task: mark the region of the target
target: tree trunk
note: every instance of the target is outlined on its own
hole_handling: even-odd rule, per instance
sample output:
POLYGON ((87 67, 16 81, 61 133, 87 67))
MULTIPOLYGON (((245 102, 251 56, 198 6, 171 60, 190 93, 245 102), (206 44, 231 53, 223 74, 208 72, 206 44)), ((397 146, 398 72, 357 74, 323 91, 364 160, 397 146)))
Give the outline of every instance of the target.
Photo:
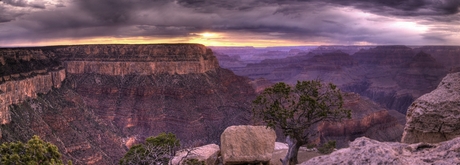
POLYGON ((285 165, 294 165, 298 164, 298 160, 297 158, 299 149, 301 145, 296 139, 292 138, 289 136, 287 136, 286 141, 288 144, 289 149, 288 150, 287 154, 284 160, 281 160, 282 164, 285 165))

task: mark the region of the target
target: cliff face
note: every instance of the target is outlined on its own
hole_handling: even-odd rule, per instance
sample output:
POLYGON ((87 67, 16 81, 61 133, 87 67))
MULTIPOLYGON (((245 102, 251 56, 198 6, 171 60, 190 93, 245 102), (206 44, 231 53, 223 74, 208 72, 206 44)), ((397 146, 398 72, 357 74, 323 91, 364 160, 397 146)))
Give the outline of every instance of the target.
POLYGON ((91 110, 87 108, 81 96, 70 88, 65 83, 61 88, 53 90, 44 95, 40 95, 35 99, 29 99, 23 102, 10 106, 11 114, 11 122, 1 126, 2 134, 1 142, 16 141, 27 141, 32 135, 38 135, 45 140, 55 144, 63 155, 64 160, 72 160, 74 164, 115 164, 119 159, 127 150, 125 143, 128 139, 122 134, 111 124, 103 123, 91 110))
POLYGON ((354 93, 346 93, 343 95, 344 101, 344 108, 352 110, 352 119, 345 119, 340 122, 324 122, 318 126, 318 130, 321 136, 319 140, 323 143, 334 139, 337 143, 337 148, 347 147, 349 141, 353 141, 356 138, 364 136, 381 141, 399 141, 403 131, 405 120, 404 115, 401 114, 392 110, 387 110, 381 106, 366 98, 354 93))
POLYGON ((425 46, 415 49, 418 50, 423 51, 431 55, 439 62, 443 64, 446 68, 457 67, 459 66, 460 62, 460 58, 458 58, 458 57, 460 53, 460 46, 425 46))
POLYGON ((46 73, 27 77, 21 80, 12 80, 4 82, 0 85, 0 91, 1 89, 0 98, 1 101, 0 106, 0 118, 1 124, 6 124, 11 121, 10 115, 9 106, 13 104, 17 104, 31 98, 36 98, 38 93, 46 93, 52 90, 52 88, 60 88, 62 82, 65 78, 65 69, 54 71, 50 71, 46 73))
POLYGON ((281 59, 268 59, 264 60, 259 63, 249 64, 245 67, 231 68, 236 74, 249 77, 252 79, 264 78, 272 82, 287 82, 294 85, 299 80, 307 80, 320 79, 326 82, 331 82, 337 85, 344 91, 357 93, 363 96, 367 97, 389 109, 396 110, 401 113, 406 113, 407 107, 418 97, 434 89, 439 82, 447 73, 453 63, 444 63, 450 59, 455 60, 457 47, 448 47, 444 49, 437 47, 415 49, 404 46, 399 46, 358 47, 322 46, 307 53, 281 59), (440 52, 450 52, 448 56, 443 57, 440 52), (350 52, 354 54, 347 54, 343 52, 350 52), (436 55, 429 54, 436 51, 436 55))
POLYGON ((105 122, 113 124, 129 137, 138 140, 164 132, 173 132, 183 141, 201 140, 205 142, 217 142, 218 136, 223 129, 230 125, 248 123, 250 118, 250 101, 254 95, 254 91, 246 79, 233 75, 230 71, 222 69, 200 74, 191 74, 177 75, 165 74, 143 75, 115 76, 95 74, 68 74, 68 83, 83 99, 88 108, 95 112, 97 116, 105 122))
POLYGON ((134 75, 149 75, 159 73, 179 74, 202 73, 219 68, 218 62, 211 50, 202 45, 194 45, 190 44, 180 45, 99 45, 77 46, 58 48, 55 51, 56 54, 62 55, 61 59, 64 63, 67 73, 74 74, 91 73, 115 76, 134 75))
MULTIPOLYGON (((20 54, 57 61, 57 65, 50 68, 44 67, 44 72, 37 73, 40 69, 32 67, 28 78, 13 78, 9 81, 17 80, 22 82, 2 83, 0 88, 5 94, 5 99, 17 100, 10 103, 15 105, 8 107, 12 114, 2 113, 5 121, 12 121, 2 126, 3 134, 2 141, 25 140, 36 134, 57 145, 67 159, 71 159, 78 164, 115 164, 130 146, 150 136, 154 136, 162 132, 174 132, 182 142, 202 144, 207 143, 217 143, 221 132, 230 125, 248 124, 250 120, 250 102, 256 95, 248 79, 234 75, 231 71, 220 68, 211 50, 202 45, 192 44, 169 44, 165 45, 93 45, 11 49, 1 49, 15 55, 20 54), (37 93, 49 93, 44 95, 37 95, 37 93), (18 94, 17 90, 25 94, 18 94)), ((4 111, 8 112, 7 104, 4 111)))
POLYGON ((0 49, 0 124, 6 124, 11 122, 11 113, 9 110, 9 106, 13 104, 17 104, 31 98, 37 98, 37 93, 46 93, 55 88, 61 88, 61 83, 66 77, 65 71, 57 60, 53 59, 46 55, 41 50, 33 49, 29 50, 25 49, 0 49))

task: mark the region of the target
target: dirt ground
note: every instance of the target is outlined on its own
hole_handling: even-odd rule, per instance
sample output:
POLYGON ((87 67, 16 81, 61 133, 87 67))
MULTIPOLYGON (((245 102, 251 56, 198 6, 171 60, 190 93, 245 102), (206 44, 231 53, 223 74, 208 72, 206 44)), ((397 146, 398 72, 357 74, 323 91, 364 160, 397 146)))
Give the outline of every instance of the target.
MULTIPOLYGON (((299 163, 304 162, 312 158, 317 156, 321 156, 323 154, 317 153, 319 152, 311 151, 299 150, 298 157, 298 159, 299 163)), ((280 159, 282 159, 286 156, 287 152, 287 150, 282 150, 274 152, 272 158, 270 162, 271 165, 282 165, 280 161, 280 159)))

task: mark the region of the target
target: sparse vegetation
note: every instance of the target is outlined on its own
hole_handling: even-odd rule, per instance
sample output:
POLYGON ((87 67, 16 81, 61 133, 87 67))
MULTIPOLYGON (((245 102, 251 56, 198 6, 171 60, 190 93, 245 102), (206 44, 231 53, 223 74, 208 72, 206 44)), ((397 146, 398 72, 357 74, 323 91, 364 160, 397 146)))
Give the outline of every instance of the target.
POLYGON ((351 118, 351 111, 343 108, 343 99, 340 91, 334 84, 324 84, 317 80, 310 81, 298 81, 294 88, 282 82, 274 84, 273 86, 265 89, 253 102, 254 107, 253 112, 255 117, 264 121, 268 127, 281 129, 286 136, 287 141, 289 148, 286 158, 282 161, 284 165, 288 164, 291 165, 298 163, 297 156, 300 146, 308 144, 311 137, 317 133, 314 126, 320 122, 325 121, 337 121, 343 118, 351 118))
POLYGON ((168 164, 170 160, 174 157, 176 152, 180 146, 180 142, 173 133, 162 133, 155 137, 150 137, 146 139, 144 143, 132 146, 130 149, 120 161, 120 165, 144 165, 159 164, 157 165, 164 164, 168 164))
MULTIPOLYGON (((27 143, 17 142, 9 142, 1 144, 0 149, 1 164, 8 165, 30 164, 33 165, 64 165, 61 159, 61 155, 58 150, 58 149, 55 145, 48 142, 43 141, 39 136, 33 136, 27 143)), ((67 165, 71 165, 72 163, 70 160, 67 165)))
POLYGON ((333 152, 336 147, 336 141, 332 140, 333 141, 329 141, 325 143, 319 147, 317 148, 319 153, 324 154, 329 154, 333 152))
POLYGON ((197 159, 187 159, 181 164, 184 165, 205 165, 205 162, 204 161, 200 161, 197 159))

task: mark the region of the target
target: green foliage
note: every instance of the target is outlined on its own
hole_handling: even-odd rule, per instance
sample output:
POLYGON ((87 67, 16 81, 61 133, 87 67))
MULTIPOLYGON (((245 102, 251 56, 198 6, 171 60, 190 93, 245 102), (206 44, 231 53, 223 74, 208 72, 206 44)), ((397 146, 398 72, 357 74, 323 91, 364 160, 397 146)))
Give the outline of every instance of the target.
POLYGON ((351 117, 351 111, 343 108, 343 99, 340 91, 334 84, 323 84, 318 80, 313 80, 311 81, 298 81, 295 87, 293 88, 282 82, 274 84, 273 86, 265 89, 253 102, 254 107, 253 112, 255 117, 261 119, 266 122, 268 127, 275 128, 281 128, 285 135, 289 136, 306 144, 311 133, 308 131, 310 127, 322 121, 333 121, 351 117))
POLYGON ((323 121, 338 121, 344 118, 351 118, 351 110, 343 109, 343 99, 340 90, 332 83, 325 84, 318 80, 314 80, 310 81, 298 81, 296 85, 292 87, 282 82, 274 84, 273 86, 265 89, 253 102, 253 114, 256 119, 260 119, 266 123, 268 127, 275 128, 280 128, 287 137, 292 140, 295 153, 288 153, 289 164, 293 164, 297 163, 297 153, 298 149, 301 145, 308 144, 310 137, 316 134, 315 125, 323 121))
MULTIPOLYGON (((34 165, 38 164, 43 165, 62 165, 61 155, 58 150, 56 146, 50 143, 42 141, 39 136, 33 136, 27 143, 17 142, 3 143, 0 147, 1 164, 7 165, 28 164, 34 165)), ((70 160, 68 164, 72 164, 70 160)))
POLYGON ((129 165, 134 164, 139 165, 162 164, 167 164, 174 155, 177 150, 180 146, 180 142, 173 133, 162 133, 155 137, 150 137, 146 139, 145 143, 132 146, 130 149, 120 161, 120 165, 129 165))
POLYGON ((316 144, 312 143, 309 143, 305 146, 309 149, 312 149, 316 147, 316 144))
POLYGON ((334 141, 329 141, 321 146, 321 147, 318 148, 318 151, 323 154, 329 154, 333 152, 336 147, 336 141, 332 140, 334 141))
POLYGON ((182 164, 183 165, 205 165, 205 162, 204 161, 200 161, 197 159, 189 159, 185 160, 182 164))

